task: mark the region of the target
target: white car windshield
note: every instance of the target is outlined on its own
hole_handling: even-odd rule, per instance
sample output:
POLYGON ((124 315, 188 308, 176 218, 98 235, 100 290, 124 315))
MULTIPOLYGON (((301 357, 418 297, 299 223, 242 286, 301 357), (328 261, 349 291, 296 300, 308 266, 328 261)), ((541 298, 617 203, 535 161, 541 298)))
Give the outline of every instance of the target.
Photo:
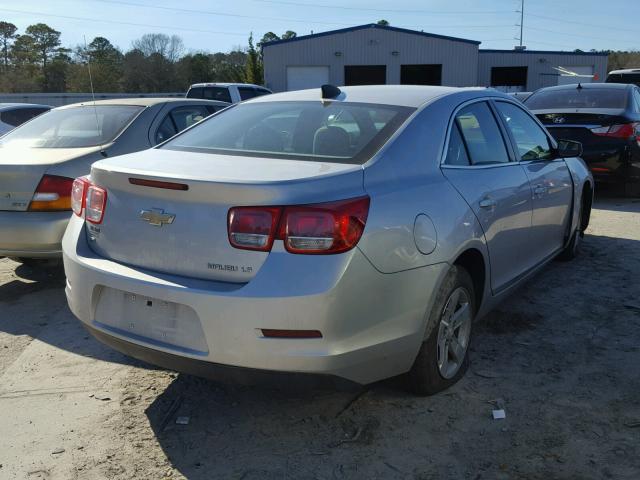
POLYGON ((165 144, 161 148, 219 154, 345 163, 364 163, 382 146, 414 110, 413 108, 389 105, 339 102, 284 102, 260 102, 239 104, 211 117, 165 144))
POLYGON ((55 109, 43 114, 15 129, 0 139, 0 146, 5 147, 54 148, 76 148, 103 145, 111 142, 133 119, 144 107, 124 105, 88 105, 76 107, 55 109))

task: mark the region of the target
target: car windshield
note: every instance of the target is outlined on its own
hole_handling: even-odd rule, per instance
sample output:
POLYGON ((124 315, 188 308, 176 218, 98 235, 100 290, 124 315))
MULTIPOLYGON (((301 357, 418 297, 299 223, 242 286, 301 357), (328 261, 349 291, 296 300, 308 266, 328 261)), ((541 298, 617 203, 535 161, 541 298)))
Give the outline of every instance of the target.
POLYGON ((407 107, 374 104, 308 101, 304 102, 261 102, 240 104, 211 117, 165 144, 161 148, 221 154, 345 163, 364 163, 382 146, 415 109, 407 107))
POLYGON ((103 145, 111 142, 144 107, 138 106, 106 105, 82 106, 52 110, 15 129, 0 139, 0 146, 5 147, 23 146, 33 148, 76 148, 103 145))
POLYGON ((622 109, 626 107, 627 99, 627 93, 626 89, 615 88, 575 88, 573 89, 544 90, 531 94, 524 102, 527 107, 532 110, 543 109, 586 108, 595 108, 622 109))

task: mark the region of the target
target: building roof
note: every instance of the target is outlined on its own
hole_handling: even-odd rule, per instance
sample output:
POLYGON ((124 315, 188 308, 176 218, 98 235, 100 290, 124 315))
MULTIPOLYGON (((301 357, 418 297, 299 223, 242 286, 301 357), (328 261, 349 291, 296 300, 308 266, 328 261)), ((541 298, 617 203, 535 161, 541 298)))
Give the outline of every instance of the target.
POLYGON ((384 30, 427 37, 473 44, 478 45, 482 42, 473 40, 435 34, 425 32, 402 28, 376 24, 365 24, 346 28, 300 36, 287 39, 276 40, 262 44, 262 48, 285 43, 311 39, 338 34, 346 33, 360 30, 371 29, 375 29, 384 30))
MULTIPOLYGON (((442 96, 474 91, 481 93, 488 92, 492 94, 503 95, 495 91, 482 87, 468 87, 464 88, 454 87, 406 85, 373 85, 371 86, 349 86, 339 87, 342 93, 336 98, 330 100, 350 102, 403 106, 417 108, 429 101, 442 96)), ((321 88, 284 92, 252 98, 244 103, 280 102, 291 101, 322 101, 321 88)))
POLYGON ((608 56, 608 53, 604 52, 580 52, 558 51, 534 50, 517 50, 487 49, 480 49, 479 52, 480 54, 485 53, 501 53, 524 54, 561 55, 584 56, 608 56))

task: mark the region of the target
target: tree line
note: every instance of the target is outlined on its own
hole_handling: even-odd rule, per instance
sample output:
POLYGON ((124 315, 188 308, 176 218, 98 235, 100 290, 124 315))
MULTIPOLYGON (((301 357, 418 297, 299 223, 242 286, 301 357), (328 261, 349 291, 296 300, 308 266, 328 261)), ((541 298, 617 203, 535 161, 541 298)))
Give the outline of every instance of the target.
MULTIPOLYGON (((271 41, 296 37, 296 32, 289 30, 279 36, 272 32, 265 33, 259 42, 254 43, 253 34, 249 36, 247 46, 234 48, 231 52, 186 52, 182 39, 178 36, 159 33, 145 34, 133 42, 130 49, 124 52, 115 46, 106 38, 97 36, 90 43, 69 48, 63 47, 60 39, 61 33, 43 22, 28 26, 23 33, 19 33, 17 27, 10 22, 0 21, 0 92, 9 93, 46 92, 90 92, 92 83, 94 92, 151 93, 185 91, 190 84, 205 81, 228 82, 242 82, 260 84, 264 83, 261 50, 261 44, 271 41)), ((640 67, 640 51, 607 51, 609 57, 608 70, 629 67, 640 67)), ((379 24, 388 25, 387 20, 379 20, 379 24)))
POLYGON ((17 27, 10 22, 0 21, 0 92, 6 93, 47 92, 66 93, 91 91, 91 84, 95 92, 151 93, 185 91, 190 84, 209 81, 224 82, 242 82, 260 84, 264 81, 260 46, 267 41, 296 37, 296 32, 288 31, 281 36, 269 31, 256 44, 251 33, 246 47, 237 47, 229 52, 186 52, 182 39, 178 36, 159 33, 145 34, 133 42, 129 50, 123 51, 116 47, 106 38, 97 36, 90 43, 69 48, 63 47, 60 39, 61 33, 43 22, 29 26, 20 34, 17 27))

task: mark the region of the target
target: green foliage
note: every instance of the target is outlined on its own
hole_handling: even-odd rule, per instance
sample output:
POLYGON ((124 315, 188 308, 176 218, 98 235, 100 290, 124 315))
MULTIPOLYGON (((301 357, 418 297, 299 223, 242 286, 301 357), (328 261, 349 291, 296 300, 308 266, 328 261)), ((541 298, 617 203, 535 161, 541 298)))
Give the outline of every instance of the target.
POLYGON ((378 21, 377 20, 377 25, 388 26, 391 24, 387 21, 388 20, 382 19, 378 21))
POLYGON ((249 47, 247 51, 247 55, 245 71, 245 80, 247 83, 258 84, 263 84, 263 72, 262 63, 253 42, 253 35, 251 34, 248 40, 249 47))

